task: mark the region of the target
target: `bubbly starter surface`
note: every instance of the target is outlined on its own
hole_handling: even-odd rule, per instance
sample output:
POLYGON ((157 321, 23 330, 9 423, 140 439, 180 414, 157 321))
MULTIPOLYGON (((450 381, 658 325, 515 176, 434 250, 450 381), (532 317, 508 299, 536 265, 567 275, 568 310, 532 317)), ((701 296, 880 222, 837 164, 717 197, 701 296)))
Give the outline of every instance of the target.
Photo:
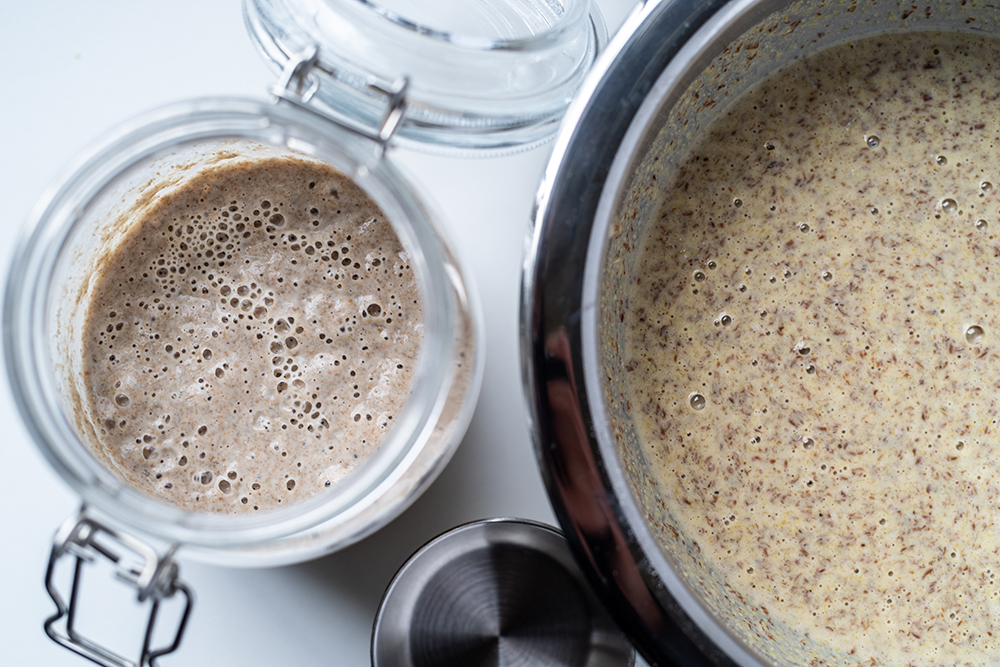
POLYGON ((92 291, 85 331, 86 400, 104 455, 128 482, 156 498, 192 511, 233 512, 276 509, 328 487, 363 461, 381 441, 408 395, 422 333, 422 316, 416 279, 397 236, 379 208, 353 182, 331 168, 311 162, 276 158, 206 170, 158 202, 105 261, 92 291))
POLYGON ((1000 105, 1000 46, 984 38, 918 33, 875 38, 828 50, 790 67, 760 84, 710 127, 665 188, 659 219, 650 223, 633 277, 627 355, 633 414, 674 516, 734 591, 790 627, 874 665, 997 664, 1000 660, 1000 303, 1000 105))

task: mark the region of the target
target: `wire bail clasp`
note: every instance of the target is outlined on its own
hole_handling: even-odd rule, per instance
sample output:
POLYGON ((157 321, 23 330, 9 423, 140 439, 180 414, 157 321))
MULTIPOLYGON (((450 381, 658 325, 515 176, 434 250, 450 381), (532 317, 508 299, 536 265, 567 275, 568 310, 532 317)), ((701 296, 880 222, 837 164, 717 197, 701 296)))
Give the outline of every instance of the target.
POLYGON ((381 86, 372 76, 366 79, 365 86, 372 95, 385 98, 387 103, 376 132, 356 121, 351 122, 327 113, 310 103, 320 87, 319 79, 313 74, 314 70, 336 78, 337 72, 325 66, 319 58, 319 47, 311 45, 297 53, 291 54, 271 92, 277 98, 309 111, 377 143, 382 155, 403 122, 407 106, 407 95, 410 83, 409 76, 402 76, 396 79, 390 87, 381 86))
POLYGON ((192 607, 192 591, 178 578, 179 568, 172 558, 173 548, 160 557, 150 546, 129 535, 117 532, 87 516, 83 507, 77 515, 69 518, 55 535, 45 578, 46 589, 58 610, 44 622, 44 630, 51 640, 98 664, 107 667, 152 667, 158 658, 174 651, 179 647, 192 607), (139 661, 130 660, 81 635, 76 628, 76 615, 79 603, 79 588, 85 564, 94 562, 100 557, 116 565, 115 577, 138 590, 138 602, 151 602, 139 661), (153 649, 152 644, 160 603, 178 593, 183 596, 183 608, 174 638, 166 647, 153 649), (75 558, 68 603, 56 588, 54 573, 58 562, 67 554, 75 558), (61 619, 65 619, 65 629, 55 627, 61 619))

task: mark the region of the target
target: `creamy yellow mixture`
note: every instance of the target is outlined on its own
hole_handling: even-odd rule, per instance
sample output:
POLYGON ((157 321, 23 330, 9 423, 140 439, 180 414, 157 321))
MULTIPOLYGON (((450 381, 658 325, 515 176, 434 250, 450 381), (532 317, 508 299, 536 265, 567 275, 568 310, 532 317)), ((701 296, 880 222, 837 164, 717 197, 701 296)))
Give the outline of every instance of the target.
POLYGON ((736 592, 790 627, 875 665, 1000 664, 1000 424, 1000 192, 1000 43, 983 38, 931 33, 879 37, 830 49, 778 73, 753 89, 716 122, 682 162, 643 241, 631 288, 627 359, 633 415, 680 527, 736 592))
POLYGON ((92 289, 84 335, 86 401, 102 455, 128 483, 163 501, 192 511, 251 512, 278 508, 327 488, 364 461, 382 440, 409 394, 423 329, 418 286, 406 252, 379 207, 350 180, 330 167, 311 162, 276 158, 206 170, 157 203, 105 260, 92 289))

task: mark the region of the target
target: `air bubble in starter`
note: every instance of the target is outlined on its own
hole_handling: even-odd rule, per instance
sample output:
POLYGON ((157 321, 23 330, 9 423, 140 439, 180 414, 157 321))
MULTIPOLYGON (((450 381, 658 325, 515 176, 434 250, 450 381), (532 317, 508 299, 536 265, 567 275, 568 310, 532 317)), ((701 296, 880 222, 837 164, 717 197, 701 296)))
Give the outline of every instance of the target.
POLYGON ((981 342, 985 334, 984 329, 978 325, 972 325, 967 328, 965 332, 965 336, 968 343, 973 344, 977 344, 981 342))

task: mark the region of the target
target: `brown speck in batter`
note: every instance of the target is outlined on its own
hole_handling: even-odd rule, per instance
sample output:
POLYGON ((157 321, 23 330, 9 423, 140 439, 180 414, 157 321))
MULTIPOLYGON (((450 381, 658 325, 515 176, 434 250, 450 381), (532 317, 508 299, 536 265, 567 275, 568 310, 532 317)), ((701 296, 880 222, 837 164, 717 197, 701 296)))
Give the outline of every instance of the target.
POLYGON ((872 665, 983 665, 1000 663, 1000 591, 994 575, 1000 563, 1000 449, 995 426, 1000 407, 1000 242, 991 232, 1000 210, 992 184, 1000 181, 1000 123, 996 100, 1000 85, 1000 44, 985 37, 921 32, 869 38, 802 60, 759 84, 716 120, 663 187, 664 201, 648 226, 635 267, 626 320, 630 406, 673 517, 732 592, 760 614, 872 665), (730 256, 756 268, 753 272, 727 262, 704 272, 709 259, 730 256))

